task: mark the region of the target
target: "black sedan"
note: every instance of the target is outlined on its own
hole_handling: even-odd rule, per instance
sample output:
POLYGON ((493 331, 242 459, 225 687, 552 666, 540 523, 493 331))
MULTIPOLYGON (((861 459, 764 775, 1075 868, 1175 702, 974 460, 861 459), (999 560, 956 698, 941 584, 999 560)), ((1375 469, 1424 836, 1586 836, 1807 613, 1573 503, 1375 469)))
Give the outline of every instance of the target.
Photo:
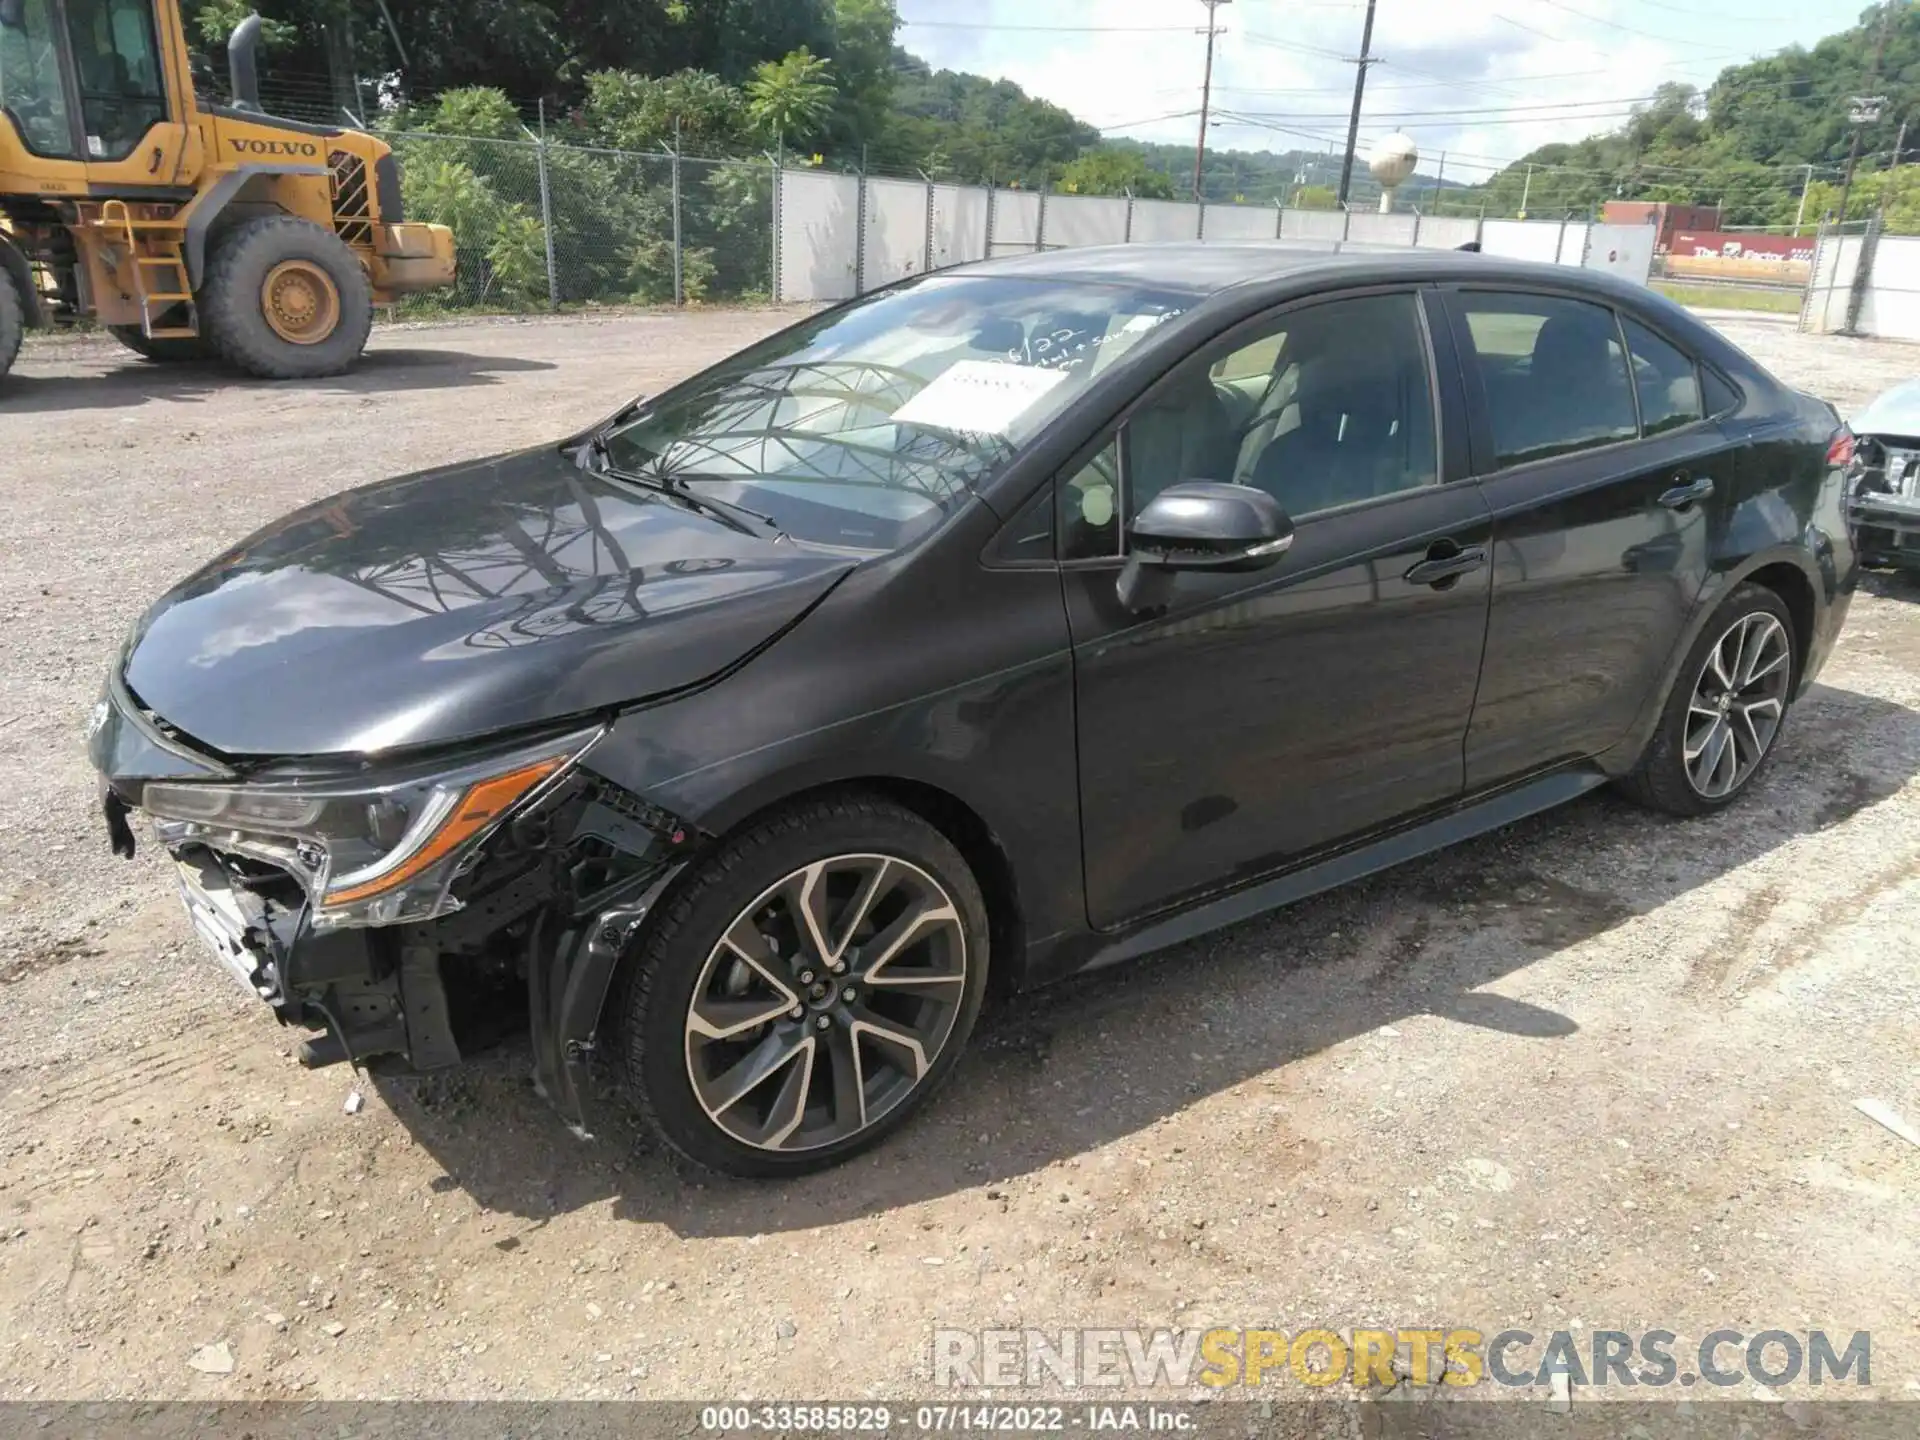
POLYGON ((681 1153, 729 1172, 784 1175, 844 1159, 900 1125, 953 1069, 989 988, 1015 990, 1167 945, 1615 783, 1651 807, 1690 817, 1721 809, 1749 788, 1835 642, 1856 577, 1842 490, 1850 438, 1828 405, 1788 389, 1706 327, 1649 292, 1583 272, 1445 252, 1335 253, 1256 245, 1120 247, 1019 256, 920 277, 812 317, 563 443, 396 479, 319 502, 244 540, 158 601, 126 640, 89 727, 112 842, 130 853, 136 809, 174 861, 189 914, 215 954, 286 1022, 315 1030, 304 1059, 449 1066, 525 1007, 541 1090, 584 1135, 584 1069, 598 1052, 618 1063, 640 1116, 681 1153))

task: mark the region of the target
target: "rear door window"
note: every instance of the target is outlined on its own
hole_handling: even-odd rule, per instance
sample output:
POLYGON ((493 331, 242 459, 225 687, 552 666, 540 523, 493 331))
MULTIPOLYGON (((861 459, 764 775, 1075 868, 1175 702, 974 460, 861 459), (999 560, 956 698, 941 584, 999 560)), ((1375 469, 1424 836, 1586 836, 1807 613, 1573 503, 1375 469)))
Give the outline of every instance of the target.
POLYGON ((1607 307, 1558 297, 1498 292, 1460 292, 1453 299, 1464 322, 1469 363, 1478 371, 1485 397, 1497 468, 1505 468, 1636 438, 1638 431, 1632 382, 1615 314, 1607 307))
POLYGON ((1643 435, 1651 436, 1704 419, 1700 382, 1695 361, 1630 318, 1622 317, 1639 401, 1643 435))

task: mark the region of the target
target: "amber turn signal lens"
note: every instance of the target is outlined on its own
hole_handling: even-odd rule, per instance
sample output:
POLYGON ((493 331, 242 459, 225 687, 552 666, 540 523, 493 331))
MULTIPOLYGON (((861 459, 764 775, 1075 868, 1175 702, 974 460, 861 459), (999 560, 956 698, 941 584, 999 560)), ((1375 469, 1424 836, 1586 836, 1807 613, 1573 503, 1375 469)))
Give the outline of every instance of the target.
POLYGON ((371 880, 343 891, 329 891, 324 900, 329 906, 359 901, 404 884, 489 827, 533 788, 565 764, 567 757, 554 757, 469 786, 440 826, 401 864, 371 880))

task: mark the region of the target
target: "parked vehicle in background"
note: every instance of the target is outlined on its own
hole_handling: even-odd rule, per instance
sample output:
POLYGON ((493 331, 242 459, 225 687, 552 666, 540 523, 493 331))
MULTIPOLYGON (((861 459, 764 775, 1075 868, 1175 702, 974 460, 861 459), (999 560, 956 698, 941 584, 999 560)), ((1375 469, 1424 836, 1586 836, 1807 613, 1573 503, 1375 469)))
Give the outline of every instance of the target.
POLYGON ((1854 448, 1849 474, 1849 512, 1862 565, 1920 571, 1920 383, 1919 379, 1905 382, 1883 393, 1851 420, 1854 448))
POLYGON ((1052 251, 929 274, 816 315, 565 442, 398 479, 333 498, 269 525, 160 599, 114 659, 90 734, 113 844, 130 852, 129 809, 147 812, 213 951, 287 1022, 323 1031, 308 1060, 398 1056, 423 1069, 456 1063, 511 994, 524 994, 542 1091, 583 1131, 588 1058, 611 1053, 643 1118, 681 1153, 734 1173, 789 1175, 847 1158, 898 1126, 953 1069, 990 985, 1015 990, 1165 946, 1615 783, 1648 806, 1689 817, 1722 809, 1751 786, 1836 639, 1854 583, 1838 419, 1657 295, 1589 272, 1436 251, 1346 253, 1216 243, 1052 251))
POLYGON ((96 322, 135 353, 157 362, 220 358, 248 375, 283 379, 332 375, 354 363, 368 341, 373 305, 453 283, 454 240, 448 227, 404 221, 399 168, 388 143, 365 133, 268 116, 259 105, 255 61, 262 21, 251 14, 236 26, 228 43, 233 103, 204 106, 197 94, 178 0, 0 0, 0 377, 10 369, 28 328, 96 322))

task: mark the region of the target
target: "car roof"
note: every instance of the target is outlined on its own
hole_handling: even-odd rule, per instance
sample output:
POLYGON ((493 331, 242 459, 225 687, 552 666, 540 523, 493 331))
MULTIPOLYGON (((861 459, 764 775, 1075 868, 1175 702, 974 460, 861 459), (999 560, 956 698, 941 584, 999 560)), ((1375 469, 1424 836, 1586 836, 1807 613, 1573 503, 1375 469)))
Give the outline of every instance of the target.
POLYGON ((1617 296, 1637 290, 1599 272, 1443 249, 1358 242, 1285 240, 1221 242, 1177 241, 1065 248, 971 262, 944 273, 1145 285, 1198 295, 1309 278, 1354 282, 1418 278, 1545 283, 1617 296))

